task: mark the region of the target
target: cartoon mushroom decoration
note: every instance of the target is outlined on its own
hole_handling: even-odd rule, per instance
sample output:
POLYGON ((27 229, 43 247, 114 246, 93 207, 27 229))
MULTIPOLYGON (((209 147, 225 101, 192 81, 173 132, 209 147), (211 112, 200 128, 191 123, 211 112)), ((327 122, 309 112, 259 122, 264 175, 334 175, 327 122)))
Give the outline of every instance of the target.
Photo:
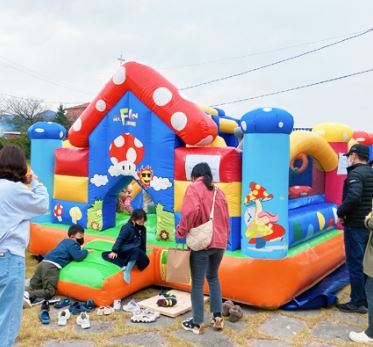
POLYGON ((143 158, 144 154, 144 147, 141 141, 129 133, 126 133, 119 136, 113 140, 110 146, 109 151, 110 159, 113 165, 109 170, 110 174, 113 176, 117 176, 119 175, 137 177, 136 170, 136 165, 140 163, 143 158))
POLYGON ((74 224, 78 223, 76 222, 82 218, 82 213, 79 207, 75 206, 76 207, 71 208, 69 212, 70 216, 72 219, 72 223, 74 224))
POLYGON ((256 215, 258 215, 262 210, 262 201, 267 201, 272 199, 273 195, 272 194, 268 194, 265 188, 259 184, 254 182, 250 183, 250 192, 244 199, 244 205, 247 205, 254 202, 256 205, 256 215))
POLYGON ((54 211, 54 215, 60 223, 61 221, 62 223, 62 216, 64 208, 63 207, 61 204, 56 204, 58 205, 55 205, 54 209, 53 213, 54 211))
POLYGON ((30 139, 48 139, 63 140, 66 136, 66 130, 64 127, 57 123, 51 122, 37 122, 28 128, 28 135, 30 139))

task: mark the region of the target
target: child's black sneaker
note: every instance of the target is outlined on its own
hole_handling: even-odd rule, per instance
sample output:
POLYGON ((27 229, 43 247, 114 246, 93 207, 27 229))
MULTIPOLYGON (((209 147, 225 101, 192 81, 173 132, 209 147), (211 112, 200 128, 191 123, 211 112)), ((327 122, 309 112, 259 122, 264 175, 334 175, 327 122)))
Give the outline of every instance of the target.
POLYGON ((175 297, 164 297, 162 298, 157 300, 157 305, 161 307, 172 307, 176 305, 177 301, 175 297))
POLYGON ((41 310, 49 311, 49 301, 46 301, 46 300, 42 303, 41 308, 41 310))
POLYGON ((184 329, 188 331, 192 331, 193 333, 198 335, 203 334, 203 327, 200 325, 195 324, 193 323, 193 319, 191 318, 192 319, 184 320, 182 323, 183 330, 184 329))
POLYGON ((166 289, 162 290, 161 290, 159 294, 159 295, 164 297, 165 298, 175 298, 176 300, 176 295, 171 292, 173 291, 166 289))

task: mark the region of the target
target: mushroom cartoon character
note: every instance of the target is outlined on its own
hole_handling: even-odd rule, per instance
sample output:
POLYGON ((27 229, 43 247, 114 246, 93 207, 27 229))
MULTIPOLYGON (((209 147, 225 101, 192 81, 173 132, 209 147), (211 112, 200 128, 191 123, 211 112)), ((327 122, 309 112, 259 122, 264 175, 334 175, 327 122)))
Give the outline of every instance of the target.
POLYGON ((53 212, 54 212, 54 216, 56 217, 59 222, 62 222, 62 214, 64 209, 62 205, 60 204, 56 204, 58 205, 55 205, 53 212))
POLYGON ((126 176, 131 176, 137 179, 136 165, 140 163, 144 155, 144 147, 141 141, 129 133, 124 134, 120 135, 112 141, 109 150, 110 159, 112 164, 108 170, 111 176, 117 176, 121 175, 126 176))
POLYGON ((266 244, 267 241, 271 241, 280 238, 285 234, 285 230, 281 225, 277 224, 278 218, 278 214, 272 214, 263 210, 262 202, 271 200, 274 196, 266 192, 266 189, 259 184, 252 182, 250 185, 251 192, 244 198, 244 204, 247 205, 250 210, 250 217, 252 218, 245 219, 247 228, 245 233, 246 237, 250 239, 249 244, 255 243, 256 248, 263 248, 266 244), (255 203, 255 210, 251 205, 255 203))
POLYGON ((75 224, 82 218, 82 213, 79 207, 75 206, 76 207, 72 207, 69 212, 70 216, 72 219, 72 223, 75 224))

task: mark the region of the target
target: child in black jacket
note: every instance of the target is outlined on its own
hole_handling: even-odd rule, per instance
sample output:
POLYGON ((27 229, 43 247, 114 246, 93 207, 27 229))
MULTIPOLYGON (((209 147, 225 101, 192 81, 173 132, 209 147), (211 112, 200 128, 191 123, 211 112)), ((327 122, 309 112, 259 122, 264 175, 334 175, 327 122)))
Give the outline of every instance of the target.
POLYGON ((144 225, 146 218, 146 212, 142 209, 137 209, 132 212, 130 219, 127 224, 123 225, 113 247, 111 252, 105 252, 101 255, 104 259, 122 267, 124 274, 124 281, 129 284, 130 282, 130 273, 135 264, 141 272, 143 270, 149 265, 149 259, 146 254, 146 229, 144 225))

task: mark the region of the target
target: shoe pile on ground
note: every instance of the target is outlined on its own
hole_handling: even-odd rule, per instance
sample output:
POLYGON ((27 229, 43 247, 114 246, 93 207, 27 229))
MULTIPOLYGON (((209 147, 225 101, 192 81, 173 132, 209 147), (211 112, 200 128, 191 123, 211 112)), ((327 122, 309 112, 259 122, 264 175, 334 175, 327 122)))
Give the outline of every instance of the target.
POLYGON ((228 318, 230 322, 236 322, 242 318, 243 317, 243 313, 241 308, 239 305, 235 305, 231 300, 228 300, 223 303, 223 310, 222 315, 228 318))
POLYGON ((149 308, 141 309, 141 308, 137 303, 136 301, 132 300, 125 305, 123 305, 123 310, 126 312, 130 312, 133 314, 131 318, 131 322, 136 323, 151 323, 155 321, 156 321, 156 319, 160 317, 160 313, 149 308))
POLYGON ((172 294, 173 293, 169 290, 163 290, 159 293, 160 299, 157 300, 157 305, 161 307, 172 307, 176 305, 177 303, 176 295, 172 294))

